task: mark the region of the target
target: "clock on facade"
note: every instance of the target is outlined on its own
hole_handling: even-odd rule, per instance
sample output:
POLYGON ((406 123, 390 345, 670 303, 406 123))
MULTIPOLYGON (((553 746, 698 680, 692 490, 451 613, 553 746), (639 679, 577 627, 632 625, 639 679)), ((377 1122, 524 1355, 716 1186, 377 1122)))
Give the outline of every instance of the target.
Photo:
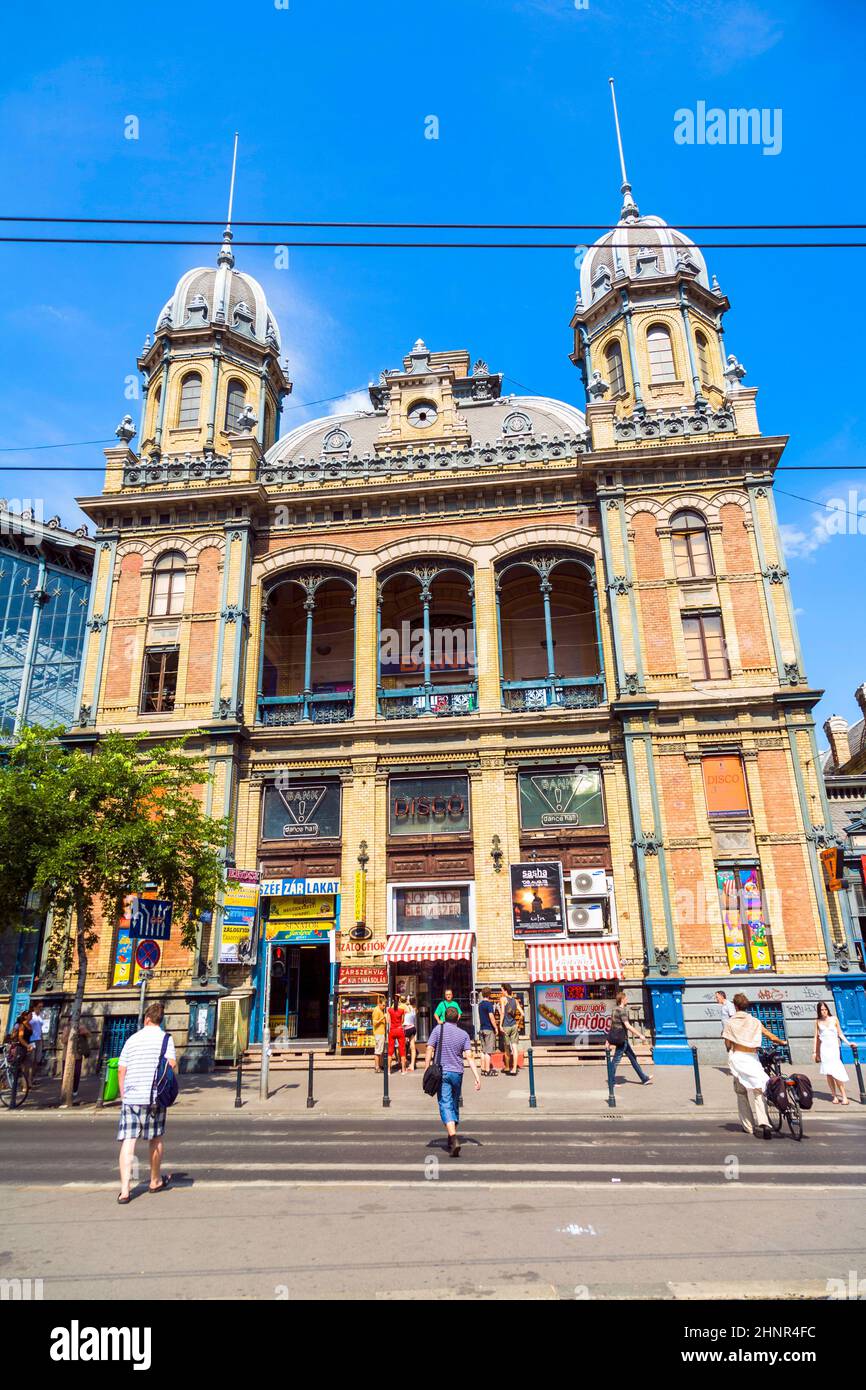
POLYGON ((414 402, 408 412, 408 421, 414 428, 427 428, 436 421, 438 413, 436 405, 432 401, 423 400, 414 402))

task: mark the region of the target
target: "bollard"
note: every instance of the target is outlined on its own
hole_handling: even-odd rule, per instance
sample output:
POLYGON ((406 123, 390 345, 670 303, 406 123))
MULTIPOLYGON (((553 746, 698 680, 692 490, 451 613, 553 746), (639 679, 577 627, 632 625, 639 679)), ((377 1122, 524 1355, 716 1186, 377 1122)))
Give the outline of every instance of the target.
POLYGON ((235 1108, 242 1108, 243 1054, 237 1060, 236 1075, 236 1094, 234 1104, 235 1108))
POLYGON ((390 1099, 389 1090, 390 1056, 386 1054, 384 1059, 383 1074, 383 1108, 389 1108, 391 1103, 390 1099))
POLYGON ((692 1045, 691 1049, 695 1080, 695 1106, 701 1106, 704 1104, 701 1088, 700 1073, 697 1047, 692 1045))
POLYGON ((535 1088, 533 1050, 530 1046, 527 1051, 528 1072, 529 1082, 529 1108, 537 1108, 537 1100, 535 1088))
POLYGON ((857 1044, 850 1044, 854 1058, 859 1090, 859 1099, 861 1104, 866 1104, 866 1089, 864 1089, 864 1084, 858 1048, 857 1044))
POLYGON ((616 1101, 614 1091, 614 1074, 612 1062, 612 1055, 610 1046, 606 1045, 605 1049, 608 1083, 608 1099, 607 1103, 609 1108, 616 1108, 616 1101))
POLYGON ((98 1095, 95 1108, 100 1109, 104 1108, 104 1094, 106 1082, 108 1058, 104 1056, 98 1070, 98 1095))
POLYGON ((310 1050, 308 1064, 308 1091, 306 1104, 307 1108, 313 1108, 315 1104, 314 1095, 314 1053, 310 1050))

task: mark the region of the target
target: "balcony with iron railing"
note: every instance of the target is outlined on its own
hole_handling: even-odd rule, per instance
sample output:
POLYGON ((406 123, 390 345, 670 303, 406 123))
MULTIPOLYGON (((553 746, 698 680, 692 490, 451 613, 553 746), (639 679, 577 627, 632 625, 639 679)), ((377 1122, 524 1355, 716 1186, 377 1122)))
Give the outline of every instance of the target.
POLYGON ((329 693, 312 693, 278 696, 260 696, 258 703, 258 723, 265 727, 287 727, 306 722, 317 724, 333 724, 344 723, 354 716, 354 689, 345 691, 329 693))
POLYGON ((477 682, 473 680, 459 684, 418 686, 405 688, 378 688, 378 712, 385 719, 409 719, 427 716, 459 716, 476 712, 478 705, 477 682))
POLYGON ((575 678, 537 678, 526 680, 502 680, 502 707, 511 712, 527 712, 553 708, 565 710, 598 708, 604 701, 604 679, 602 674, 575 678))

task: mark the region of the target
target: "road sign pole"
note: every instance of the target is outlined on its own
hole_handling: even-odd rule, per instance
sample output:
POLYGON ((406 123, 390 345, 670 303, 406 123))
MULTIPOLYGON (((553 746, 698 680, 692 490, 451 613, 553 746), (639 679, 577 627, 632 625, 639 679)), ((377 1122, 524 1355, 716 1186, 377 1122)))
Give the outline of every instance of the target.
POLYGON ((265 946, 265 974, 262 1006, 263 1016, 261 1064, 260 1085, 260 1099, 268 1100, 270 1033, 269 1021, 270 1011, 271 983, 271 946, 268 942, 265 946))
POLYGON ((138 1027, 140 1030, 143 1026, 146 1003, 146 994, 148 974, 148 970, 142 969, 141 974, 138 1022, 138 1027))

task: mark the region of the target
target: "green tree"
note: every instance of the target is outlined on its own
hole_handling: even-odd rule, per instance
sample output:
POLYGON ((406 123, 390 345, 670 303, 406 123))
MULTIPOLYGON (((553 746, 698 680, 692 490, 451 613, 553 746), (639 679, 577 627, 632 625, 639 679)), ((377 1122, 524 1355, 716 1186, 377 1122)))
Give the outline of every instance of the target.
POLYGON ((71 1103, 77 1042, 90 955, 98 940, 96 916, 112 923, 119 914, 124 896, 152 888, 173 902, 173 920, 183 946, 194 947, 198 914, 211 906, 223 880, 222 852, 228 836, 228 823, 205 815, 196 792, 209 780, 204 759, 187 749, 188 737, 153 745, 146 734, 130 737, 111 732, 88 749, 63 745, 56 730, 30 728, 6 748, 0 768, 0 926, 20 922, 24 897, 34 889, 52 910, 52 929, 48 949, 49 966, 77 969, 62 1082, 62 1103, 71 1103))

